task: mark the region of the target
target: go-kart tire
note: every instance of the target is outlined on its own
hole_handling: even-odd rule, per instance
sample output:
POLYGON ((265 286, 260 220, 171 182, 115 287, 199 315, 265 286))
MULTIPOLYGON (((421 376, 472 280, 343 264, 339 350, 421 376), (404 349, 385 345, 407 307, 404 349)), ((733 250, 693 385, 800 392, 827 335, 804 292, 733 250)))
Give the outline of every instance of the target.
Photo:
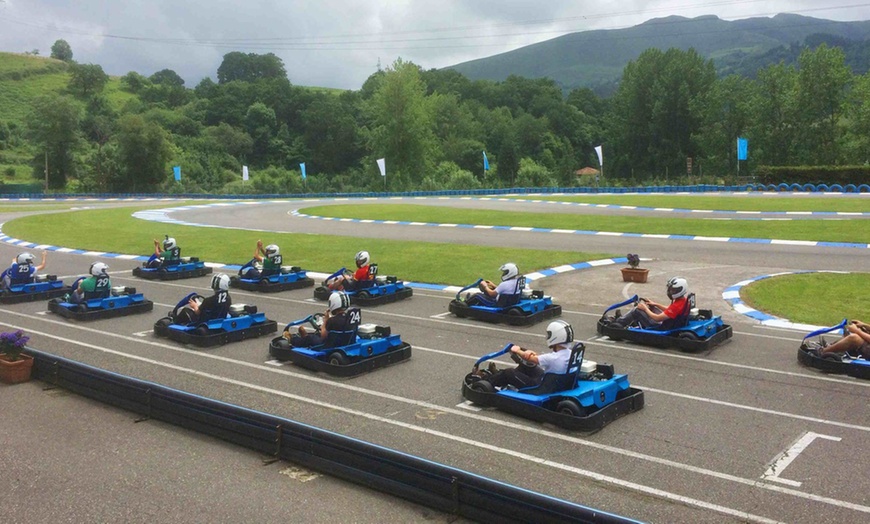
POLYGON ((88 305, 84 303, 80 303, 75 307, 76 311, 82 313, 86 313, 88 310, 88 305))
POLYGON ((369 300, 371 297, 371 293, 367 291, 361 291, 357 293, 357 297, 362 300, 369 300))
POLYGON ((513 308, 512 308, 507 311, 507 315, 511 317, 521 317, 525 316, 525 314, 522 309, 515 307, 513 308))
POLYGON ((200 326, 195 329, 195 335, 204 337, 208 335, 209 331, 208 327, 206 326, 200 326))
POLYGON ((572 416, 579 417, 583 415, 583 410, 576 400, 570 399, 565 399, 556 404, 556 412, 564 415, 568 415, 572 416))
POLYGON ((492 383, 485 379, 481 379, 473 382, 468 387, 473 391, 484 393, 495 393, 495 388, 492 383))
POLYGON ((696 341, 700 340, 700 337, 693 332, 689 331, 685 331, 678 334, 678 338, 685 340, 692 341, 696 341))
POLYGON ((135 287, 126 287, 125 286, 124 291, 127 295, 131 295, 136 294, 136 290, 137 291, 135 287))
POLYGON ((349 364, 349 360, 344 353, 340 352, 341 351, 337 351, 332 353, 328 357, 328 361, 330 365, 339 366, 345 366, 349 364))

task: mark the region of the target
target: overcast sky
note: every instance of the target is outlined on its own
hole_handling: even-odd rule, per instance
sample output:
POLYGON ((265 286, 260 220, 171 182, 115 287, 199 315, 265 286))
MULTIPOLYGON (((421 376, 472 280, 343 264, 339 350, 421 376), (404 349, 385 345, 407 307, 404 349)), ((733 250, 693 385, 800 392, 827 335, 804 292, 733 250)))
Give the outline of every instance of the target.
POLYGON ((283 61, 293 84, 358 89, 379 64, 387 68, 398 56, 430 70, 492 55, 573 32, 630 27, 650 19, 674 15, 692 17, 711 14, 730 20, 788 12, 832 20, 870 20, 870 4, 857 0, 668 0, 654 1, 632 0, 327 0, 0 0, 0 51, 23 52, 36 49, 46 57, 56 39, 64 39, 71 45, 76 62, 100 64, 111 76, 136 71, 147 76, 166 67, 179 73, 192 88, 205 76, 214 77, 224 54, 233 51, 260 53, 275 52, 283 61))

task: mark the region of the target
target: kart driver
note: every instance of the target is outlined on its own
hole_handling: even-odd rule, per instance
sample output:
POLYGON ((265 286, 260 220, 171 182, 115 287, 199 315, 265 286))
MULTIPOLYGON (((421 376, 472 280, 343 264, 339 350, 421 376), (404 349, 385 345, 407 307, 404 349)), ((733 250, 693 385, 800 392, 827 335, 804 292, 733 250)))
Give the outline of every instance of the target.
POLYGON ((265 277, 280 273, 283 261, 283 258, 277 245, 271 244, 264 247, 262 240, 258 240, 253 256, 253 259, 262 264, 262 269, 259 269, 253 265, 247 268, 245 272, 242 276, 246 278, 256 279, 262 276, 265 277))
POLYGON ((90 276, 80 281, 77 287, 71 294, 69 298, 74 303, 80 303, 88 299, 97 298, 105 298, 110 296, 110 279, 107 272, 109 268, 108 265, 102 262, 96 262, 91 265, 89 272, 90 276))
POLYGON ((3 271, 2 276, 2 286, 7 288, 13 285, 19 285, 32 283, 35 279, 37 272, 43 270, 46 266, 46 252, 43 250, 41 264, 34 266, 35 258, 33 254, 25 252, 18 255, 14 258, 10 267, 3 271))
POLYGON ((667 320, 676 320, 687 315, 688 299, 689 293, 687 279, 680 277, 672 277, 666 284, 667 295, 671 302, 668 306, 644 299, 639 302, 637 306, 623 316, 617 316, 610 325, 622 328, 634 325, 638 325, 643 328, 663 328, 668 324, 667 320))
POLYGON ((369 287, 374 280, 376 272, 376 266, 371 265, 370 254, 366 251, 359 251, 355 257, 355 262, 357 269, 350 278, 342 274, 332 282, 327 284, 330 290, 354 290, 369 287))
MULTIPOLYGON (((490 362, 488 370, 492 375, 487 380, 498 389, 512 386, 518 389, 539 385, 543 379, 545 373, 562 374, 567 373, 574 335, 572 326, 563 320, 555 320, 548 325, 546 335, 550 353, 539 354, 516 345, 510 346, 510 352, 519 357, 523 361, 517 367, 509 369, 497 370, 494 362, 490 362)), ((473 374, 481 376, 476 366, 472 370, 473 374)))
POLYGON ((162 252, 161 249, 161 243, 156 239, 153 240, 154 246, 154 254, 155 258, 147 264, 149 268, 159 268, 164 266, 178 264, 181 260, 180 253, 180 249, 177 244, 175 239, 167 235, 162 243, 162 252))
POLYGON ((355 342, 357 330, 361 322, 360 309, 350 306, 350 298, 343 290, 331 293, 319 332, 308 333, 304 326, 300 326, 297 334, 290 336, 288 332, 284 331, 284 337, 290 339, 291 345, 298 347, 309 347, 324 344, 326 348, 345 346, 355 342))
POLYGON ((857 320, 853 320, 844 328, 849 333, 839 340, 830 345, 820 347, 817 350, 820 357, 829 357, 843 353, 847 353, 853 357, 861 356, 865 359, 870 359, 870 325, 864 322, 857 320))
POLYGON ((486 280, 481 281, 479 285, 481 293, 470 296, 467 301, 467 305, 474 305, 506 307, 516 304, 521 296, 523 284, 524 283, 519 274, 518 267, 513 263, 508 262, 499 268, 502 274, 501 283, 496 286, 493 282, 486 280))
POLYGON ((188 302, 188 306, 192 313, 188 323, 198 322, 202 322, 214 319, 221 319, 227 317, 232 302, 228 291, 230 279, 226 274, 220 273, 213 276, 211 286, 214 291, 213 295, 203 300, 201 303, 193 298, 188 302))

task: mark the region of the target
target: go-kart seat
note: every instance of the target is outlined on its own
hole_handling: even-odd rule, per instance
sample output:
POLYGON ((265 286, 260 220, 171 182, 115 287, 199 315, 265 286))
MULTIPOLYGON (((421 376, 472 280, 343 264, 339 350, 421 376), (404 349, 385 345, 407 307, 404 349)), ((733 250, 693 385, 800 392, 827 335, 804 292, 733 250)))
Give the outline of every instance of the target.
POLYGON ((571 349, 571 354, 569 357, 569 364, 567 372, 563 374, 549 373, 544 374, 540 384, 529 388, 519 390, 523 393, 535 395, 544 395, 574 389, 577 383, 577 378, 580 371, 583 358, 585 351, 585 345, 581 342, 577 342, 571 349))
POLYGON ((691 310, 695 307, 695 293, 690 293, 687 297, 683 310, 676 318, 672 319, 669 318, 663 321, 660 325, 651 329, 666 331, 681 328, 686 326, 688 322, 691 310))
POLYGON ((10 285, 19 285, 28 284, 34 282, 34 276, 33 278, 34 269, 32 265, 20 266, 16 261, 12 266, 4 270, 0 276, 0 280, 4 280, 9 279, 10 285))
POLYGON ((359 325, 360 313, 359 309, 355 307, 351 307, 346 310, 345 314, 347 319, 356 319, 356 322, 349 322, 347 330, 334 330, 328 331, 326 339, 324 343, 326 347, 340 347, 349 345, 357 341, 356 340, 359 325))
POLYGON ((498 295, 495 305, 501 308, 506 308, 511 307, 519 303, 522 298, 522 291, 525 286, 526 282, 525 276, 516 277, 514 292, 511 294, 506 293, 498 295))

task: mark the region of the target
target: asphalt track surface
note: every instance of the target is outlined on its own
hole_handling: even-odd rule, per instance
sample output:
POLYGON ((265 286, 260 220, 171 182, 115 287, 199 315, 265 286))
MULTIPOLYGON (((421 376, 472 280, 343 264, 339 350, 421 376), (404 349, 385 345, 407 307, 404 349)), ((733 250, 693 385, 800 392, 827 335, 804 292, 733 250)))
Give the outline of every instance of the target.
MULTIPOLYGON (((571 272, 535 282, 563 306, 563 316, 587 344, 587 358, 612 364, 645 392, 646 407, 590 435, 575 434, 463 403, 459 384, 477 358, 510 342, 541 350, 545 325, 514 328, 455 318, 446 313, 450 294, 417 289, 412 299, 363 311, 363 321, 389 325, 415 348, 411 361, 345 381, 268 361, 267 337, 200 351, 152 336, 151 327, 184 293, 207 289, 209 278, 162 283, 134 279, 129 272, 136 263, 111 259, 114 283, 135 286, 156 304, 153 313, 77 325, 44 312, 44 302, 0 307, 0 327, 20 326, 31 334, 34 347, 132 376, 301 421, 568 500, 649 522, 864 522, 870 513, 868 459, 861 451, 870 427, 867 415, 868 381, 820 374, 797 364, 796 352, 802 333, 764 327, 730 310, 720 295, 725 287, 754 276, 798 269, 867 270, 863 250, 798 246, 723 244, 712 242, 500 232, 332 222, 293 217, 288 212, 314 203, 287 202, 258 206, 184 211, 176 219, 287 231, 385 237, 551 249, 641 254, 650 258, 650 283, 626 285, 613 265, 571 272), (634 293, 664 301, 664 282, 675 273, 687 277, 701 307, 712 309, 734 327, 734 339, 706 354, 687 354, 598 339, 594 326, 604 307, 634 293)), ((105 453, 82 446, 94 459, 93 471, 82 465, 83 474, 116 482, 108 491, 114 500, 133 498, 137 488, 150 495, 168 472, 178 490, 163 489, 156 521, 174 511, 178 522, 221 521, 244 512, 257 522, 296 520, 395 521, 451 521, 451 517, 322 477, 304 484, 279 478, 274 469, 252 467, 258 457, 166 426, 144 429, 110 409, 105 426, 101 417, 65 445, 78 451, 79 440, 109 439, 105 453), (141 459, 142 474, 111 476, 117 455, 106 432, 130 431, 129 453, 142 454, 138 439, 145 445, 160 431, 190 442, 168 461, 141 459), (239 478, 264 487, 258 508, 223 501, 216 485, 230 489, 239 478), (191 507, 189 493, 214 498, 215 504, 191 507), (195 477, 179 471, 189 465, 195 477), (237 467, 220 468, 221 460, 237 467)), ((234 302, 252 303, 281 324, 323 309, 307 289, 271 295, 232 291, 234 302)), ((84 273, 92 258, 50 253, 49 273, 66 276, 84 273)), ((16 493, 45 501, 43 490, 54 485, 26 467, 16 493)), ((38 435, 48 443, 57 426, 9 428, 4 419, 0 436, 38 435)), ((56 398, 25 385, 38 402, 21 419, 31 421, 43 405, 57 409, 56 398)), ((8 260, 21 249, 2 245, 0 259, 8 260)), ((124 521, 155 521, 134 512, 124 521)), ((496 268, 481 268, 482 276, 495 277, 496 268)), ((480 205, 456 200, 450 205, 480 205)))

